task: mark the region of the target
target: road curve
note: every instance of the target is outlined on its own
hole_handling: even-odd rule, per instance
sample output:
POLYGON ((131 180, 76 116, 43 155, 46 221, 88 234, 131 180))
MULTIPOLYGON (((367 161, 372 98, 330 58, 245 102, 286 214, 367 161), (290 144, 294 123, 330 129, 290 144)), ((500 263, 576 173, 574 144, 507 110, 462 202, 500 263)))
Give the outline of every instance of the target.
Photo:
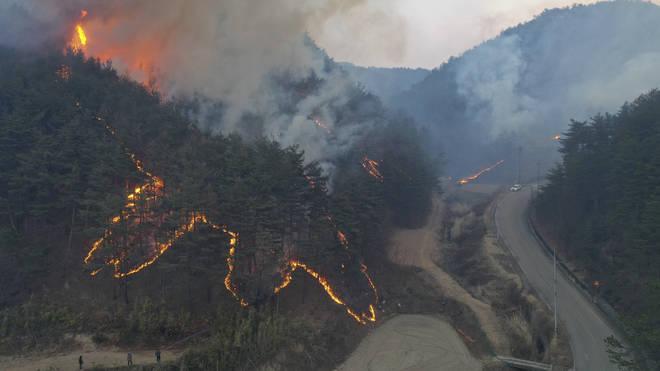
MULTIPOLYGON (((593 305, 590 299, 581 294, 558 269, 557 273, 558 307, 558 317, 565 324, 570 337, 576 371, 617 371, 617 367, 609 362, 604 342, 605 338, 615 333, 614 329, 602 318, 600 313, 593 305)), ((526 187, 518 192, 509 192, 498 201, 495 218, 499 234, 517 261, 528 281, 546 303, 553 305, 553 268, 552 259, 546 255, 530 230, 526 217, 526 209, 531 198, 531 187, 526 187)))

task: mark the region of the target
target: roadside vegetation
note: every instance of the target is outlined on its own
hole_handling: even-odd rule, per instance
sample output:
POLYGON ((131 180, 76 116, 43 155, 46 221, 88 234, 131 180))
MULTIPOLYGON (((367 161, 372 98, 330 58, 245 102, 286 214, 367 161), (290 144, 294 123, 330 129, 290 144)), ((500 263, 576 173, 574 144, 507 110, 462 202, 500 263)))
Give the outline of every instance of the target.
POLYGON ((561 141, 562 161, 547 176, 548 181, 535 203, 536 216, 544 232, 556 242, 564 255, 589 285, 595 298, 604 297, 621 315, 630 333, 633 345, 645 350, 646 355, 656 362, 660 362, 660 280, 658 267, 660 258, 660 91, 652 91, 623 106, 618 113, 599 115, 586 122, 573 121, 561 141))
MULTIPOLYGON (((552 319, 552 315, 544 304, 525 286, 512 258, 499 244, 493 225, 491 203, 489 197, 476 197, 472 194, 457 194, 447 198, 447 215, 445 224, 441 234, 443 246, 439 264, 464 286, 474 297, 490 306, 500 321, 508 339, 510 356, 551 364, 560 369, 569 369, 573 365, 567 333, 560 327, 560 333, 555 337, 552 319)), ((493 369, 498 369, 496 365, 492 365, 493 369)))

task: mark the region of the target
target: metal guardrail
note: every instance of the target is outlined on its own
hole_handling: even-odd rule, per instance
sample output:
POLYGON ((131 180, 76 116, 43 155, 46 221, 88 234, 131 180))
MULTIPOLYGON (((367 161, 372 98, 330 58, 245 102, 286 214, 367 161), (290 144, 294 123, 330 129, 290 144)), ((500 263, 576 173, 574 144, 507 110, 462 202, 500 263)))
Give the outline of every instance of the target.
POLYGON ((544 371, 552 371, 553 368, 552 365, 536 362, 508 357, 497 356, 496 358, 507 365, 513 367, 520 369, 527 370, 535 371, 539 370, 544 371))
MULTIPOLYGON (((602 315, 601 317, 610 324, 617 334, 617 337, 624 339, 630 345, 629 339, 634 336, 626 327, 622 321, 620 316, 612 306, 600 296, 597 300, 593 300, 593 296, 586 284, 572 272, 570 268, 558 256, 557 261, 560 268, 569 280, 585 297, 590 298, 592 302, 602 315)), ((531 215, 531 203, 525 212, 525 217, 529 229, 536 240, 543 248, 544 253, 552 258, 553 254, 553 250, 538 231, 531 215)), ((633 348, 632 351, 636 358, 646 369, 650 370, 654 369, 658 366, 647 356, 643 350, 633 348)))
MULTIPOLYGON (((578 278, 558 255, 557 257, 557 261, 560 268, 569 279, 582 293, 585 297, 589 298, 594 305, 599 309, 605 318, 616 330, 622 334, 626 334, 625 326, 621 320, 619 315, 611 305, 601 297, 597 296, 595 301, 594 296, 587 285, 579 277, 578 278)), ((526 218, 528 225, 528 227, 534 237, 543 248, 544 252, 551 257, 553 256, 553 250, 538 231, 528 208, 526 212, 526 218)))

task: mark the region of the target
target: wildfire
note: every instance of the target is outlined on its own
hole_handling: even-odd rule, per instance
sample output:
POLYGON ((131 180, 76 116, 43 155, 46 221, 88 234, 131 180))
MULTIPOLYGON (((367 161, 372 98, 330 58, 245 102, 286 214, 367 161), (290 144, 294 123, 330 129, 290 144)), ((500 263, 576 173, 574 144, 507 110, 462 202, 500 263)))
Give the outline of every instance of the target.
POLYGON ((376 179, 380 182, 384 182, 384 179, 379 169, 380 164, 376 161, 371 159, 366 156, 364 156, 364 157, 361 164, 363 168, 367 171, 368 174, 376 179))
POLYGON ((477 179, 485 173, 489 172, 496 168, 505 162, 503 161, 505 160, 500 160, 495 164, 483 169, 476 173, 467 177, 463 178, 462 178, 458 181, 457 182, 458 185, 465 185, 477 179))
POLYGON ((561 140, 561 135, 559 134, 556 135, 552 138, 557 141, 561 140))
MULTIPOLYGON (((282 283, 274 289, 274 293, 277 294, 283 289, 287 287, 292 281, 292 275, 296 270, 301 269, 318 282, 322 286, 326 293, 335 303, 343 306, 348 314, 359 323, 364 325, 368 322, 375 322, 376 320, 374 305, 370 304, 368 308, 368 313, 358 313, 343 300, 339 296, 325 277, 321 275, 316 271, 304 263, 296 260, 290 260, 284 274, 282 283)), ((367 279, 375 295, 377 301, 378 296, 376 288, 366 270, 366 266, 363 265, 361 270, 367 279)))
MULTIPOLYGON (((135 187, 133 191, 126 196, 126 201, 119 215, 113 216, 110 220, 110 227, 106 229, 102 237, 93 242, 91 247, 84 259, 84 264, 89 264, 99 250, 112 235, 111 227, 127 220, 134 224, 138 224, 146 220, 160 227, 163 215, 157 215, 151 209, 151 204, 163 195, 164 184, 163 180, 145 169, 142 163, 135 154, 124 148, 125 152, 133 163, 137 171, 149 178, 148 182, 135 187), (135 220, 129 220, 129 216, 141 215, 135 220), (139 203, 144 203, 144 209, 137 208, 139 203)), ((192 213, 187 222, 178 226, 170 236, 163 242, 157 242, 154 235, 153 245, 149 247, 150 252, 147 258, 142 262, 122 272, 122 263, 126 261, 126 256, 112 257, 103 262, 114 269, 113 277, 118 278, 124 278, 139 272, 153 264, 181 238, 187 233, 194 231, 197 224, 207 224, 213 229, 222 231, 230 236, 230 252, 234 250, 238 240, 238 234, 230 231, 226 227, 213 224, 209 222, 205 214, 201 213, 192 213)), ((112 136, 116 137, 115 130, 109 124, 105 123, 105 128, 112 136)), ((95 276, 101 271, 102 267, 91 272, 90 275, 95 276)), ((96 117, 97 121, 105 121, 100 117, 96 117)), ((229 267, 233 271, 233 264, 229 267)), ((230 262, 228 258, 228 266, 230 262)))
POLYGON ((56 72, 56 74, 60 79, 64 81, 68 81, 70 79, 71 75, 71 69, 70 67, 66 65, 62 65, 56 72))
POLYGON ((332 132, 328 125, 323 122, 321 118, 317 116, 314 116, 310 118, 318 128, 322 129, 328 133, 329 134, 333 133, 332 132))
POLYGON ((346 249, 348 249, 349 244, 345 234, 342 231, 338 230, 337 231, 337 235, 338 239, 343 247, 346 249))
MULTIPOLYGON (((236 284, 231 280, 235 270, 235 261, 236 251, 239 241, 239 234, 231 231, 226 227, 214 224, 209 221, 204 213, 195 212, 190 214, 187 221, 179 225, 169 236, 165 241, 160 242, 156 241, 155 232, 147 232, 153 239, 153 243, 149 248, 149 254, 138 264, 123 269, 127 259, 126 252, 121 252, 104 260, 104 265, 113 267, 113 278, 122 279, 135 274, 151 266, 181 238, 188 233, 193 232, 198 224, 204 224, 229 236, 229 251, 226 259, 227 269, 227 274, 224 279, 224 284, 226 288, 239 302, 244 308, 250 304, 240 295, 236 284)), ((120 213, 110 218, 110 225, 104 232, 102 237, 93 242, 91 247, 84 259, 86 265, 90 264, 97 253, 112 236, 112 226, 127 221, 137 225, 146 220, 154 224, 158 227, 162 224, 163 217, 172 214, 168 212, 158 214, 152 210, 151 204, 164 195, 164 181, 147 170, 137 156, 124 147, 124 151, 133 163, 137 171, 147 177, 148 181, 141 185, 135 187, 126 197, 126 201, 120 213), (138 209, 138 204, 142 204, 143 209, 138 209)), ((378 301, 377 289, 368 273, 365 265, 361 264, 361 270, 375 296, 375 302, 369 305, 367 310, 363 312, 357 311, 342 299, 327 279, 318 272, 305 263, 291 258, 282 272, 282 281, 274 290, 274 295, 278 293, 292 282, 292 275, 296 270, 301 269, 318 282, 333 302, 343 306, 348 315, 362 325, 377 321, 374 306, 378 301)), ((343 231, 337 230, 337 237, 342 246, 348 250, 348 241, 343 231)), ((115 129, 102 118, 97 116, 96 121, 104 122, 106 130, 115 138, 115 129)), ((88 273, 93 277, 99 274, 104 267, 100 267, 88 273)), ((330 214, 327 219, 336 227, 330 214)), ((310 180, 310 186, 315 187, 314 183, 310 180)))
POLYGON ((224 280, 225 287, 239 302, 241 306, 246 307, 249 305, 238 293, 238 291, 235 285, 232 281, 231 278, 235 268, 235 258, 236 246, 238 239, 238 234, 230 232, 231 239, 230 240, 230 247, 228 256, 226 261, 228 270, 227 274, 224 280))

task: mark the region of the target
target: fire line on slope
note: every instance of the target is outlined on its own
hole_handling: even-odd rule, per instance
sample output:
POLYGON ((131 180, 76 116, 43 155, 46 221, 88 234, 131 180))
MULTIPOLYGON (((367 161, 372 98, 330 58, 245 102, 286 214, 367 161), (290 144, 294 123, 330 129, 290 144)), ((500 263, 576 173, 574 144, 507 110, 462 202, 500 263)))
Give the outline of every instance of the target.
POLYGON ((504 163, 504 160, 501 160, 496 163, 495 164, 483 169, 476 173, 472 175, 462 178, 458 181, 457 182, 458 185, 466 185, 482 176, 484 174, 493 170, 504 163))
MULTIPOLYGON (((239 234, 229 230, 226 226, 222 226, 211 223, 203 213, 192 213, 187 222, 178 226, 169 238, 162 242, 155 242, 150 248, 150 254, 140 263, 122 271, 122 265, 126 259, 125 255, 114 256, 105 260, 104 264, 113 268, 113 277, 117 279, 125 278, 135 274, 151 266, 177 242, 182 237, 186 234, 194 231, 197 224, 205 224, 216 230, 223 232, 229 236, 229 252, 226 260, 228 272, 224 280, 225 287, 244 308, 250 304, 239 294, 236 284, 232 281, 232 276, 235 270, 235 255, 239 240, 239 234)), ((131 160, 139 173, 145 175, 149 180, 145 183, 136 187, 133 191, 126 196, 126 202, 122 210, 118 215, 111 218, 110 226, 104 231, 103 236, 93 242, 91 247, 84 259, 84 264, 89 265, 95 256, 106 242, 112 235, 111 227, 120 223, 132 215, 152 215, 149 202, 153 202, 164 195, 164 181, 145 169, 143 164, 136 155, 124 147, 124 151, 131 160), (141 201, 145 201, 146 212, 139 213, 138 208, 141 201)), ((292 274, 296 269, 301 269, 318 282, 332 301, 339 305, 343 306, 348 315, 362 325, 376 321, 374 305, 378 300, 377 290, 363 263, 360 269, 373 291, 376 301, 368 306, 368 311, 360 313, 353 308, 340 298, 336 291, 325 277, 305 263, 292 259, 288 263, 283 276, 283 282, 273 290, 276 295, 292 282, 292 274)), ((96 117, 97 121, 103 122, 107 131, 116 139, 116 130, 100 117, 96 117)), ((337 237, 343 247, 348 249, 348 242, 344 233, 337 229, 337 237)), ((104 267, 100 267, 90 272, 90 276, 96 276, 104 267)), ((160 215, 146 217, 159 220, 160 215)), ((138 219, 136 223, 141 223, 143 219, 138 219)), ((332 218, 328 216, 333 225, 332 218)))
MULTIPOLYGON (((148 246, 148 254, 141 258, 142 262, 122 269, 128 259, 126 250, 104 259, 102 266, 91 271, 90 276, 97 276, 106 265, 113 268, 113 278, 122 279, 138 273, 152 265, 180 239, 185 235, 195 231, 197 225, 204 224, 229 236, 229 249, 227 259, 227 274, 224 280, 225 287, 243 307, 250 305, 239 293, 238 287, 232 280, 232 276, 235 271, 235 260, 236 250, 239 244, 239 234, 230 230, 226 227, 211 223, 205 214, 200 212, 193 212, 161 242, 156 237, 156 232, 160 228, 165 217, 172 215, 171 211, 157 213, 152 206, 160 199, 164 197, 164 181, 159 177, 146 170, 142 162, 124 145, 123 150, 131 160, 137 171, 148 179, 145 183, 137 186, 126 197, 126 201, 119 214, 112 217, 102 236, 93 242, 83 261, 86 266, 90 266, 94 258, 108 241, 112 242, 113 232, 111 228, 124 222, 134 226, 147 222, 155 227, 146 236, 151 240, 148 246)), ((306 264, 297 260, 290 260, 283 272, 283 283, 273 290, 275 295, 291 283, 293 270, 301 269, 319 283, 333 302, 344 307, 347 313, 360 324, 376 321, 374 305, 378 300, 377 290, 364 264, 361 264, 361 271, 374 293, 375 302, 369 305, 367 312, 359 313, 342 299, 326 278, 306 264)), ((82 10, 68 46, 76 52, 85 53, 89 40, 82 22, 89 12, 82 10)), ((365 169, 373 176, 382 181, 377 162, 365 157, 366 164, 365 169)), ((327 216, 335 228, 338 241, 344 248, 348 250, 348 241, 345 234, 337 228, 331 217, 327 216)), ((96 120, 103 123, 109 134, 118 141, 115 129, 102 118, 97 116, 96 120)), ((69 79, 71 73, 70 68, 65 67, 56 73, 64 82, 69 79)), ((331 134, 331 129, 317 116, 311 119, 320 128, 331 134)), ((129 242, 140 238, 140 236, 130 236, 129 242)), ((315 187, 313 180, 308 177, 311 188, 315 187)), ((76 102, 76 107, 81 108, 80 102, 76 102)))

